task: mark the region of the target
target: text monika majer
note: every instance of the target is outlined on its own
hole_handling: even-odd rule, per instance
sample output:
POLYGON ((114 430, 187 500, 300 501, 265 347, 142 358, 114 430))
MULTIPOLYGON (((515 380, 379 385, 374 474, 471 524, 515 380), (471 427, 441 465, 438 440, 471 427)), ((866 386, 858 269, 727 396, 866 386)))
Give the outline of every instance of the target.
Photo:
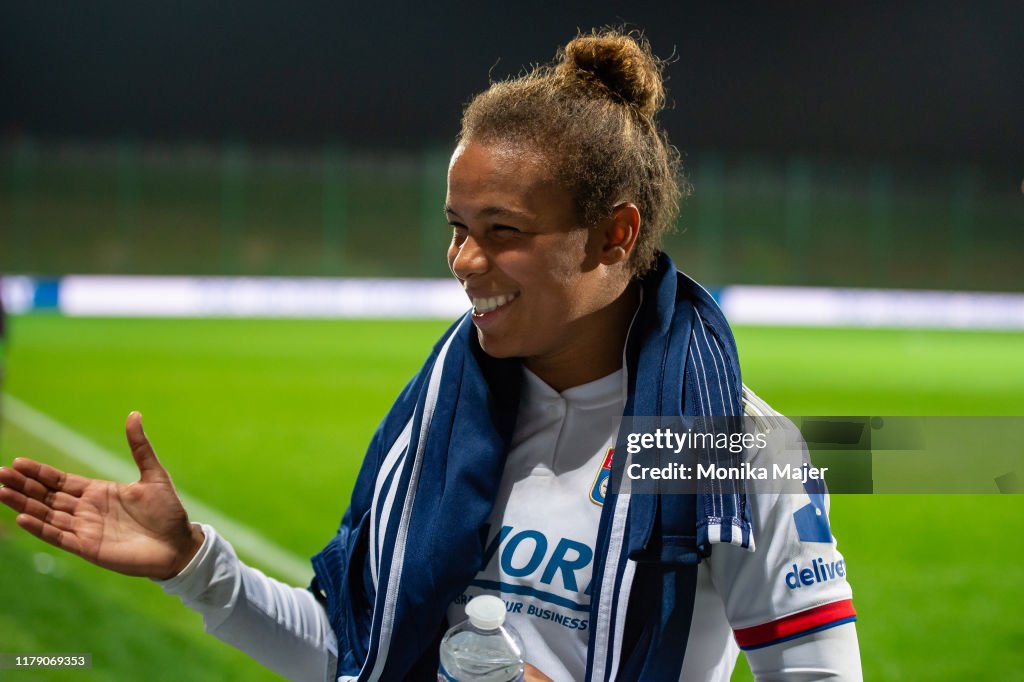
POLYGON ((647 467, 637 463, 631 463, 626 468, 626 475, 633 480, 797 480, 805 483, 808 480, 823 480, 828 467, 815 467, 807 465, 774 464, 770 467, 764 466, 752 466, 747 462, 726 466, 721 466, 714 463, 690 465, 674 463, 658 467, 647 467))

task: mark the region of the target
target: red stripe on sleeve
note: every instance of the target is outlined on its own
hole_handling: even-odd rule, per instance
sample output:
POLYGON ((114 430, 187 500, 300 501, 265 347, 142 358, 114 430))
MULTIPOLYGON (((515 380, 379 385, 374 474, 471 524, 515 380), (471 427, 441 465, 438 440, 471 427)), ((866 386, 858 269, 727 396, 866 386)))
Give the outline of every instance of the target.
POLYGON ((735 639, 741 648, 747 648, 761 646, 776 640, 785 639, 839 620, 855 617, 856 613, 851 600, 844 600, 823 605, 760 625, 734 630, 735 639))

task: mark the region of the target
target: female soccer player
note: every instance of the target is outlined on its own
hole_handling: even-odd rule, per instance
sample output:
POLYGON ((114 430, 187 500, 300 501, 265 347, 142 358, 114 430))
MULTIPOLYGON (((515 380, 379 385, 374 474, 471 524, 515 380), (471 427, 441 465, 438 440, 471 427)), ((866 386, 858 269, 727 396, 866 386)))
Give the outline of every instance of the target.
POLYGON ((152 578, 203 614, 207 630, 293 680, 435 680, 440 637, 475 594, 499 594, 525 642, 529 680, 727 680, 742 646, 759 680, 860 679, 860 664, 845 568, 828 527, 824 492, 809 487, 799 495, 747 495, 741 484, 728 480, 694 494, 637 494, 607 486, 617 445, 617 419, 634 415, 757 416, 766 433, 779 423, 769 408, 743 389, 733 336, 714 300, 658 250, 678 208, 677 155, 654 120, 665 98, 659 65, 644 40, 612 30, 578 37, 566 45, 555 63, 492 86, 467 105, 449 170, 445 211, 453 232, 447 260, 473 308, 451 327, 387 414, 371 443, 338 533, 313 560, 315 576, 309 589, 284 586, 239 562, 228 542, 209 526, 191 523, 142 429, 140 414, 129 414, 126 429, 141 481, 128 485, 84 479, 23 458, 0 470, 0 501, 18 511, 17 523, 36 536, 109 569, 152 578))

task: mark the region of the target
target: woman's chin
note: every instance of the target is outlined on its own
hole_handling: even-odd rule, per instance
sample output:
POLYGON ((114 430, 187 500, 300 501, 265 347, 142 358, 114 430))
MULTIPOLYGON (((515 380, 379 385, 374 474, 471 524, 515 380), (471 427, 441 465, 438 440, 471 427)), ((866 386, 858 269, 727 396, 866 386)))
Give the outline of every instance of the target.
POLYGON ((480 347, 488 356, 498 359, 503 359, 522 356, 522 351, 518 344, 512 343, 506 338, 502 338, 495 334, 488 333, 478 328, 477 331, 477 336, 480 347))

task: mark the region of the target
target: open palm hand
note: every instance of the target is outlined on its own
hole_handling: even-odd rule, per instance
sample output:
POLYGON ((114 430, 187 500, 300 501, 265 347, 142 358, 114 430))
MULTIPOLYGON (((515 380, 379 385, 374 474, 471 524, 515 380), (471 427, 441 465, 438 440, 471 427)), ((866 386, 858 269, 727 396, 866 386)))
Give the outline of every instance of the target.
POLYGON ((15 520, 23 529, 49 543, 105 568, 129 575, 163 579, 173 577, 187 564, 202 542, 202 530, 191 524, 168 473, 159 462, 142 429, 141 415, 133 411, 126 422, 126 432, 132 453, 140 472, 140 481, 128 484, 92 479, 63 472, 51 466, 25 458, 15 459, 10 468, 0 468, 0 502, 20 513, 15 520))

